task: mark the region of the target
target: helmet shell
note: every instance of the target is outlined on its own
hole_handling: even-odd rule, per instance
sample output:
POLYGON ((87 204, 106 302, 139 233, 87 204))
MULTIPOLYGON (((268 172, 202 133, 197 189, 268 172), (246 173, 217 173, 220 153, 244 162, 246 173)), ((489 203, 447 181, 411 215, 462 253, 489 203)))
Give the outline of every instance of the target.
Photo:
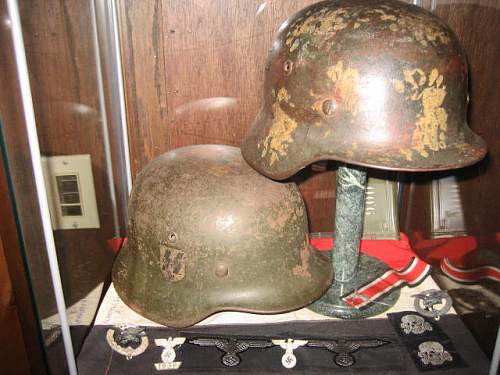
POLYGON ((328 258, 310 247, 308 240, 306 210, 296 184, 274 182, 257 173, 245 163, 238 148, 218 145, 199 145, 177 149, 166 153, 149 163, 137 176, 129 203, 129 241, 119 254, 113 269, 113 280, 116 291, 126 304, 140 314, 156 322, 173 327, 190 326, 216 312, 228 310, 262 313, 275 313, 293 310, 305 306, 321 296, 332 282, 332 269, 328 258))
POLYGON ((392 170, 415 171, 433 171, 457 168, 472 164, 481 159, 486 153, 484 141, 470 130, 466 122, 467 98, 467 67, 464 53, 452 31, 438 18, 422 8, 392 0, 340 0, 320 2, 304 9, 284 22, 274 39, 268 61, 264 93, 264 104, 243 143, 242 152, 247 162, 266 176, 277 179, 287 178, 312 162, 323 159, 337 160, 359 165, 392 170))

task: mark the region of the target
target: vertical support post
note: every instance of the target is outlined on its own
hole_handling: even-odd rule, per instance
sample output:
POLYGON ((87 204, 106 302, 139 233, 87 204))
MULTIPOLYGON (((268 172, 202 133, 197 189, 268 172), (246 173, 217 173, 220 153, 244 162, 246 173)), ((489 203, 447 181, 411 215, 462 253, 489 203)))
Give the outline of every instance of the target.
POLYGON ((334 232, 335 241, 332 256, 332 262, 334 273, 334 280, 329 290, 319 299, 312 304, 308 308, 322 315, 347 319, 357 319, 377 315, 385 311, 396 303, 399 296, 399 290, 395 290, 381 297, 374 303, 369 304, 360 309, 355 308, 343 300, 345 296, 357 291, 361 286, 369 283, 386 272, 389 268, 384 263, 373 257, 360 253, 360 244, 363 232, 367 184, 367 172, 361 168, 342 165, 337 170, 336 184, 337 188, 335 225, 334 232))
POLYGON ((367 175, 365 171, 358 169, 349 168, 344 166, 340 166, 337 171, 336 184, 337 188, 335 226, 334 232, 335 240, 335 249, 333 253, 333 264, 335 275, 335 280, 339 282, 347 282, 354 278, 357 272, 360 242, 363 231, 363 227, 365 203, 365 195, 367 179, 367 175))

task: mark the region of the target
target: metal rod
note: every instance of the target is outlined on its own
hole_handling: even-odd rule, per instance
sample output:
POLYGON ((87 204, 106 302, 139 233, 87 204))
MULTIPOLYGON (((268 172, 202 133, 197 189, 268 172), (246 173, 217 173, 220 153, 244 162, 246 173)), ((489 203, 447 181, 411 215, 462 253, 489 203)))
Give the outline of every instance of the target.
POLYGON ((345 282, 349 281, 356 275, 359 256, 359 248, 363 230, 366 185, 367 181, 367 177, 366 172, 360 169, 356 169, 340 166, 337 171, 336 182, 337 189, 335 221, 335 247, 332 258, 336 281, 345 282))
POLYGON ((111 155, 109 136, 108 123, 105 100, 101 61, 100 47, 98 35, 96 15, 95 0, 90 0, 91 23, 93 38, 96 69, 96 77, 98 93, 101 125, 102 129, 106 168, 112 211, 114 230, 114 236, 119 238, 120 232, 116 195, 114 184, 114 178, 113 165, 111 155))
POLYGON ((60 275, 49 210, 43 174, 32 98, 27 64, 25 51, 18 5, 17 0, 7 0, 8 11, 11 23, 11 27, 18 77, 21 93, 23 109, 27 131, 30 153, 35 181, 37 197, 40 208, 41 218, 49 265, 61 327, 65 352, 70 375, 77 375, 77 370, 70 331, 66 312, 66 308, 60 275))
POLYGON ((118 21, 116 1, 114 0, 110 0, 111 10, 111 19, 113 30, 116 71, 116 76, 117 80, 119 101, 120 113, 120 124, 122 132, 122 144, 124 152, 125 167, 126 173, 127 190, 129 195, 132 187, 132 183, 130 159, 130 154, 127 122, 124 89, 122 65, 121 50, 120 37, 118 27, 118 21))

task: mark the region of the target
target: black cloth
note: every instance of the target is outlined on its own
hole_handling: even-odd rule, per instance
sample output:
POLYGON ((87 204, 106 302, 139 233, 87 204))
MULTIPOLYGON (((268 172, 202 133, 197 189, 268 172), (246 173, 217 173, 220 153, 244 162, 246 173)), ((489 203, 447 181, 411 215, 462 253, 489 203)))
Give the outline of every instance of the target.
POLYGON ((440 369, 452 369, 467 366, 462 359, 460 354, 455 348, 452 341, 440 327, 437 320, 422 315, 414 311, 405 311, 392 314, 388 314, 388 318, 396 332, 401 336, 402 342, 407 349, 417 367, 422 371, 434 371, 440 369), (449 354, 450 360, 446 360, 442 363, 431 363, 431 361, 425 362, 422 358, 421 345, 430 342, 441 344, 444 351, 449 354), (422 332, 404 332, 402 325, 402 319, 407 315, 417 316, 431 326, 431 330, 425 330, 422 332))
MULTIPOLYGON (((302 321, 256 325, 200 326, 180 330, 154 327, 145 327, 150 344, 144 353, 129 360, 112 350, 106 340, 106 333, 110 326, 95 326, 87 338, 78 358, 79 375, 150 374, 159 374, 153 364, 159 362, 163 348, 155 345, 154 339, 172 336, 183 336, 189 338, 177 351, 176 361, 183 361, 181 369, 168 371, 162 373, 205 374, 221 373, 226 374, 246 373, 253 374, 382 374, 424 374, 411 359, 410 352, 400 336, 393 328, 388 319, 364 319, 366 320, 302 321), (239 354, 241 362, 237 367, 231 368, 223 365, 220 358, 225 354, 214 347, 202 347, 187 343, 189 339, 214 336, 227 337, 249 337, 259 339, 287 338, 325 340, 343 338, 376 338, 389 341, 386 345, 374 348, 363 348, 352 354, 356 361, 353 366, 344 368, 337 366, 333 360, 335 354, 325 349, 309 347, 300 347, 294 351, 298 363, 294 369, 285 369, 280 362, 285 350, 277 346, 266 348, 251 348, 239 354)), ((470 375, 488 374, 489 362, 457 315, 449 315, 441 318, 439 325, 463 360, 463 367, 450 370, 436 370, 425 374, 470 375)))

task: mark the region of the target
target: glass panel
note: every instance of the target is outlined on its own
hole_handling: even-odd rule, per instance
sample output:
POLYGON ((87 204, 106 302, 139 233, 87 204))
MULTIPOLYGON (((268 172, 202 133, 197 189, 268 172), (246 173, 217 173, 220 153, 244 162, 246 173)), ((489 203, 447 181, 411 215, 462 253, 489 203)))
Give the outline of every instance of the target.
MULTIPOLYGON (((95 194, 97 204, 98 228, 81 229, 73 228, 53 231, 68 317, 75 354, 79 351, 97 310, 102 293, 106 290, 114 255, 107 245, 107 240, 124 235, 125 207, 127 192, 124 174, 121 134, 116 124, 110 102, 112 86, 96 64, 101 58, 96 47, 98 41, 105 42, 108 38, 96 34, 96 22, 92 1, 64 2, 50 0, 37 2, 20 0, 19 5, 41 156, 74 155, 90 155, 92 169, 89 183, 89 176, 70 172, 51 176, 57 189, 52 202, 63 216, 84 217, 90 209, 85 203, 87 194, 95 194)), ((0 44, 5 47, 5 59, 1 58, 0 102, 7 167, 12 184, 27 264, 37 312, 39 316, 50 370, 54 374, 66 373, 59 315, 57 311, 36 192, 18 83, 10 29, 7 22, 2 23, 0 44)), ((2 19, 8 19, 7 10, 3 1, 0 7, 2 19)))

